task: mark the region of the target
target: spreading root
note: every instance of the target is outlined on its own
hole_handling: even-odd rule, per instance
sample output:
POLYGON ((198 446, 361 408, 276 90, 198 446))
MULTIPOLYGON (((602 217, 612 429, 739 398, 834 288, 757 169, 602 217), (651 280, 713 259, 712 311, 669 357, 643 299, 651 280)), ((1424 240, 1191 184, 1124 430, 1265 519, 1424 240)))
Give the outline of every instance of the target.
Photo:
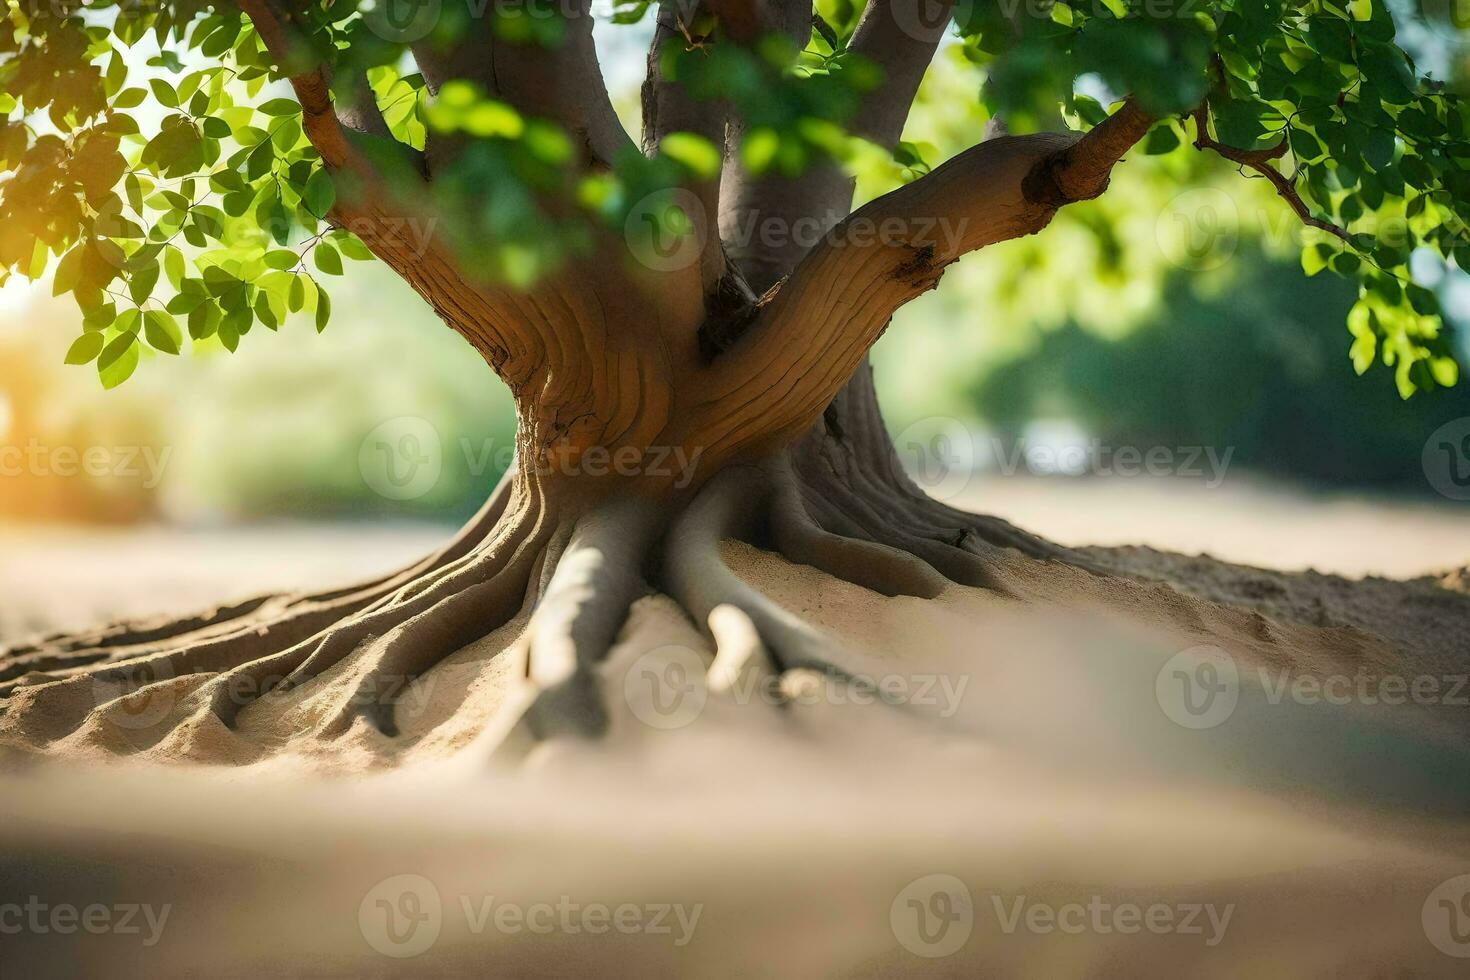
MULTIPOLYGON (((1110 576, 1092 561, 998 521, 945 508, 889 473, 865 470, 817 452, 719 472, 678 511, 628 494, 568 515, 527 481, 508 476, 458 537, 434 555, 402 571, 348 589, 303 596, 263 596, 176 621, 123 624, 81 635, 51 636, 0 652, 0 741, 34 751, 83 750, 174 759, 251 762, 304 738, 332 752, 399 739, 404 710, 423 710, 422 684, 493 634, 501 638, 491 672, 504 682, 494 710, 456 738, 471 757, 516 761, 537 745, 561 736, 596 738, 609 727, 607 686, 599 669, 638 599, 655 592, 672 598, 715 647, 702 681, 712 692, 761 679, 780 692, 802 677, 857 687, 876 674, 871 664, 756 588, 727 564, 723 541, 743 540, 882 595, 932 599, 956 585, 982 589, 1003 602, 1040 599, 1102 583, 1096 590, 1126 605, 1146 602, 1177 615, 1182 627, 1259 645, 1276 643, 1285 627, 1250 611, 1219 608, 1210 624, 1169 588, 1110 576), (273 734, 243 739, 240 731, 261 713, 272 717, 273 734)), ((1344 630, 1343 648, 1361 660, 1376 656, 1363 635, 1344 630)))

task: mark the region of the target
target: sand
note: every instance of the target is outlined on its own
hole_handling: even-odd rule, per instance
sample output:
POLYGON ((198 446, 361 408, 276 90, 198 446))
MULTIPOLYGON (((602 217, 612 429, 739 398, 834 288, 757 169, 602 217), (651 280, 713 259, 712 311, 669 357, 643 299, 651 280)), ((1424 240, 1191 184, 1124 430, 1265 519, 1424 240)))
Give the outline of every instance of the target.
POLYGON ((883 597, 732 541, 725 556, 746 579, 843 641, 848 669, 880 682, 887 704, 808 675, 787 677, 779 694, 762 685, 711 691, 702 679, 710 645, 664 596, 640 599, 602 673, 613 726, 603 743, 549 743, 510 769, 479 754, 476 739, 512 692, 503 653, 521 625, 515 622, 440 665, 404 701, 396 740, 359 727, 333 743, 310 737, 312 722, 333 706, 311 686, 252 705, 235 732, 173 730, 194 677, 34 751, 14 751, 1 782, 0 966, 7 976, 291 977, 486 976, 1463 976, 1470 956, 1470 687, 1463 687, 1470 611, 1463 570, 1398 582, 1257 570, 1138 548, 1094 550, 1112 578, 1015 558, 1006 566, 1022 602, 956 586, 933 601, 883 597), (86 905, 135 909, 139 931, 64 932, 48 915, 86 905), (40 925, 7 932, 6 902, 33 905, 40 925))

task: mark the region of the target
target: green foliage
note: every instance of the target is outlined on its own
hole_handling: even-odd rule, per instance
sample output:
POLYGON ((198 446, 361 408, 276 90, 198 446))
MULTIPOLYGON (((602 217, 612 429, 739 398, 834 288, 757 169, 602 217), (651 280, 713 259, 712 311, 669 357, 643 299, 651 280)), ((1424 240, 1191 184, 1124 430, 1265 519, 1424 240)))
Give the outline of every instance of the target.
MULTIPOLYGON (((295 313, 326 326, 332 303, 322 283, 343 272, 343 260, 371 258, 360 240, 329 223, 339 199, 354 192, 326 169, 304 135, 300 108, 280 78, 301 65, 274 66, 253 26, 232 7, 185 0, 142 6, 107 0, 88 6, 26 2, 9 8, 0 25, 0 275, 52 276, 54 291, 75 298, 84 325, 67 361, 94 364, 105 386, 126 380, 145 356, 178 354, 185 342, 234 350, 257 324, 273 331, 295 313)), ((1470 148, 1465 101, 1442 82, 1423 78, 1401 46, 1385 0, 1014 0, 958 3, 955 27, 970 71, 968 118, 1002 112, 1014 132, 1064 121, 1081 130, 1099 123, 1116 97, 1131 95, 1160 118, 1140 152, 1161 158, 1189 152, 1203 118, 1211 139, 1243 151, 1268 149, 1313 216, 1346 232, 1307 242, 1302 265, 1357 279, 1360 297, 1348 318, 1352 363, 1360 373, 1379 361, 1392 369, 1401 395, 1456 382, 1457 370, 1435 296, 1412 282, 1407 261, 1419 248, 1470 268, 1470 148)), ((694 134, 672 134, 652 159, 631 151, 606 170, 587 171, 569 137, 547 120, 529 119, 465 82, 450 82, 432 99, 421 76, 404 71, 407 50, 352 0, 317 0, 299 6, 304 53, 331 61, 335 78, 364 70, 395 140, 421 150, 432 133, 453 139, 458 152, 427 191, 440 230, 476 272, 519 288, 590 245, 598 222, 619 226, 649 195, 715 176, 716 149, 694 134), (558 206, 572 187, 579 210, 558 206)), ((750 47, 701 41, 700 27, 664 53, 663 72, 699 99, 729 104, 746 122, 740 158, 754 172, 793 175, 825 158, 896 181, 921 178, 940 158, 929 139, 909 139, 892 155, 849 138, 843 127, 865 93, 882 84, 881 72, 847 49, 860 12, 855 0, 819 0, 810 34, 799 43, 771 36, 750 47)), ((549 0, 486 7, 495 36, 509 44, 555 46, 567 35, 549 0)), ((421 43, 447 49, 473 28, 471 6, 447 3, 421 43)), ((629 25, 647 16, 650 0, 619 0, 613 21, 629 25)), ((392 154, 370 144, 362 149, 389 167, 392 154)))
MULTIPOLYGON (((1202 106, 1213 131, 1205 135, 1241 151, 1283 148, 1277 163, 1315 217, 1347 230, 1347 242, 1326 235, 1308 244, 1304 267, 1355 277, 1361 296, 1349 319, 1354 367, 1361 373, 1377 360, 1393 368, 1400 395, 1455 383, 1457 372, 1435 296, 1411 282, 1407 260, 1420 247, 1470 268, 1470 150, 1467 103, 1440 83, 1418 76, 1411 58, 1395 42, 1396 26, 1383 0, 1232 0, 1203 4, 1116 0, 1090 5, 1057 1, 1047 17, 1006 17, 1006 4, 967 6, 960 27, 968 58, 989 70, 984 96, 990 108, 1014 119, 1045 119, 1059 92, 1074 93, 1080 78, 1091 77, 1112 94, 1133 94, 1147 110, 1175 118, 1149 133, 1145 153, 1165 153, 1197 134, 1196 109, 1202 106)), ((1073 94, 1066 106, 1078 128, 1089 128, 1103 117, 1101 106, 1088 96, 1073 94)))

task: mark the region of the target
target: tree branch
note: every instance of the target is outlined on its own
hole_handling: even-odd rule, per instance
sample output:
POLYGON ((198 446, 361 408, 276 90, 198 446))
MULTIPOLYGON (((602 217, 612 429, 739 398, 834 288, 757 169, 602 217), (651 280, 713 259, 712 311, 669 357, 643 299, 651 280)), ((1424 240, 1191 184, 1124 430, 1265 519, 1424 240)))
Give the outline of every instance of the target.
POLYGON ((849 42, 848 50, 876 64, 883 71, 883 84, 866 94, 860 107, 848 127, 852 133, 889 148, 897 144, 918 88, 949 25, 954 0, 869 0, 849 42))
MULTIPOLYGON (((775 174, 751 175, 733 155, 725 165, 719 223, 729 256, 757 292, 762 292, 793 270, 809 248, 811 236, 795 232, 816 222, 823 232, 849 214, 855 181, 838 165, 829 161, 813 165, 794 178, 775 174), (777 235, 765 234, 772 227, 777 235)), ((869 0, 847 49, 875 63, 884 73, 884 83, 865 94, 847 126, 849 132, 891 149, 897 144, 916 92, 949 22, 953 0, 869 0)), ((810 30, 809 6, 799 6, 802 18, 787 29, 804 34, 810 30)), ((732 145, 740 138, 738 123, 730 137, 732 145)))
MULTIPOLYGON (((691 51, 702 51, 719 40, 710 34, 698 33, 698 23, 708 20, 709 5, 697 2, 687 13, 679 6, 662 4, 658 7, 654 33, 647 56, 647 71, 641 93, 643 116, 642 148, 647 155, 654 156, 663 137, 675 132, 689 132, 701 136, 714 146, 723 159, 726 152, 726 129, 730 106, 723 101, 695 100, 684 85, 665 77, 663 67, 666 55, 681 48, 691 51)), ((689 187, 705 214, 696 217, 708 231, 700 259, 700 292, 712 291, 725 272, 725 260, 718 235, 714 231, 714 219, 718 212, 720 195, 720 178, 717 172, 713 178, 698 181, 689 187)), ((739 5, 726 2, 725 8, 739 5)))
MULTIPOLYGON (((546 337, 556 329, 555 316, 535 297, 477 281, 465 271, 438 230, 438 218, 424 191, 422 166, 412 167, 414 178, 407 183, 380 169, 381 156, 364 152, 367 139, 393 140, 365 78, 360 72, 352 80, 346 106, 333 102, 332 67, 326 55, 312 47, 305 25, 279 0, 239 0, 240 9, 248 16, 282 73, 286 75, 302 107, 303 131, 337 179, 338 193, 328 218, 332 224, 355 233, 373 253, 414 288, 447 324, 465 337, 516 391, 529 385, 538 366, 545 361, 546 337)), ((407 160, 422 164, 410 148, 393 141, 407 160)))
POLYGON ((1209 116, 1207 106, 1201 105, 1193 113, 1197 131, 1193 146, 1202 150, 1211 150, 1224 158, 1256 172, 1266 178, 1304 224, 1331 234, 1345 242, 1351 243, 1351 235, 1347 230, 1331 222, 1315 217, 1296 189, 1294 181, 1270 165, 1270 161, 1283 157, 1288 149, 1288 141, 1284 138, 1275 146, 1260 150, 1245 150, 1221 143, 1209 136, 1209 116))
POLYGON ((355 77, 349 87, 349 108, 337 107, 332 98, 332 68, 328 60, 310 42, 297 14, 277 0, 239 0, 238 6, 249 19, 281 71, 286 75, 303 110, 303 130, 328 167, 370 170, 362 156, 352 145, 347 134, 351 132, 387 139, 392 138, 365 77, 355 77))
MULTIPOLYGON (((463 35, 445 49, 428 39, 411 45, 415 60, 434 93, 452 78, 474 81, 490 95, 511 104, 524 115, 550 119, 563 126, 578 144, 585 166, 606 167, 633 144, 617 116, 610 99, 593 40, 593 21, 590 0, 575 0, 572 9, 558 12, 566 31, 559 46, 548 47, 535 42, 513 43, 495 35, 496 16, 534 16, 513 6, 510 13, 499 14, 495 3, 483 8, 485 13, 472 17, 463 35)), ((429 155, 431 171, 439 152, 431 148, 429 155)))
POLYGON ((1130 100, 1086 135, 1001 136, 978 144, 919 179, 863 206, 826 236, 764 302, 748 332, 712 366, 705 410, 719 415, 704 420, 715 453, 765 449, 809 427, 852 372, 901 306, 937 284, 947 266, 967 252, 1040 231, 1063 205, 1097 196, 1106 188, 1112 167, 1147 131, 1153 120, 1130 100), (777 423, 771 439, 745 446, 760 417, 777 423), (718 402, 740 390, 752 393, 734 412, 718 402))

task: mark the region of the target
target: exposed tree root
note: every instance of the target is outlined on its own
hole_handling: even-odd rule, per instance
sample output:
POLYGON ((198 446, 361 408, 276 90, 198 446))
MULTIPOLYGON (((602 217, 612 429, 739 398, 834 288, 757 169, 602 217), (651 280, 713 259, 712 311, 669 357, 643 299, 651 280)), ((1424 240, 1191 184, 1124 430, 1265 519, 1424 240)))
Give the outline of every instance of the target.
MULTIPOLYGON (((448 659, 526 614, 523 634, 491 657, 513 659, 513 682, 470 756, 516 760, 541 741, 564 736, 596 738, 611 719, 598 665, 616 642, 632 604, 650 591, 666 593, 711 637, 716 653, 705 683, 714 694, 757 682, 784 691, 788 681, 814 672, 838 683, 861 684, 883 672, 747 582, 726 563, 723 541, 741 539, 882 595, 934 599, 953 584, 981 587, 1007 600, 1028 593, 1030 559, 1069 559, 1072 554, 1009 527, 908 497, 913 484, 840 448, 724 467, 686 501, 648 500, 630 492, 580 506, 550 498, 536 480, 508 478, 464 531, 439 552, 403 571, 361 586, 280 602, 268 597, 178 622, 93 632, 82 638, 54 637, 0 655, 0 739, 36 748, 81 738, 118 753, 164 746, 188 757, 195 740, 240 739, 244 714, 264 699, 290 714, 291 737, 396 739, 404 728, 398 711, 406 693, 448 659)), ((1253 642, 1270 643, 1280 628, 1257 615, 1222 609, 1219 617, 1253 642)), ((1170 610, 1174 593, 1113 580, 1134 601, 1170 610)), ((1209 631, 1190 606, 1175 617, 1186 630, 1209 631)))
MULTIPOLYGON (((101 663, 132 663, 141 667, 155 656, 176 649, 193 651, 187 661, 205 667, 222 655, 252 661, 309 638, 327 626, 387 598, 428 581, 431 572, 460 561, 484 544, 487 533, 504 516, 513 487, 507 478, 496 487, 481 510, 445 547, 401 570, 360 584, 304 595, 267 594, 174 620, 122 623, 73 635, 54 635, 12 648, 0 656, 0 698, 15 687, 13 682, 30 674, 30 682, 63 678, 101 663)), ((127 671, 108 676, 127 677, 127 671)))

